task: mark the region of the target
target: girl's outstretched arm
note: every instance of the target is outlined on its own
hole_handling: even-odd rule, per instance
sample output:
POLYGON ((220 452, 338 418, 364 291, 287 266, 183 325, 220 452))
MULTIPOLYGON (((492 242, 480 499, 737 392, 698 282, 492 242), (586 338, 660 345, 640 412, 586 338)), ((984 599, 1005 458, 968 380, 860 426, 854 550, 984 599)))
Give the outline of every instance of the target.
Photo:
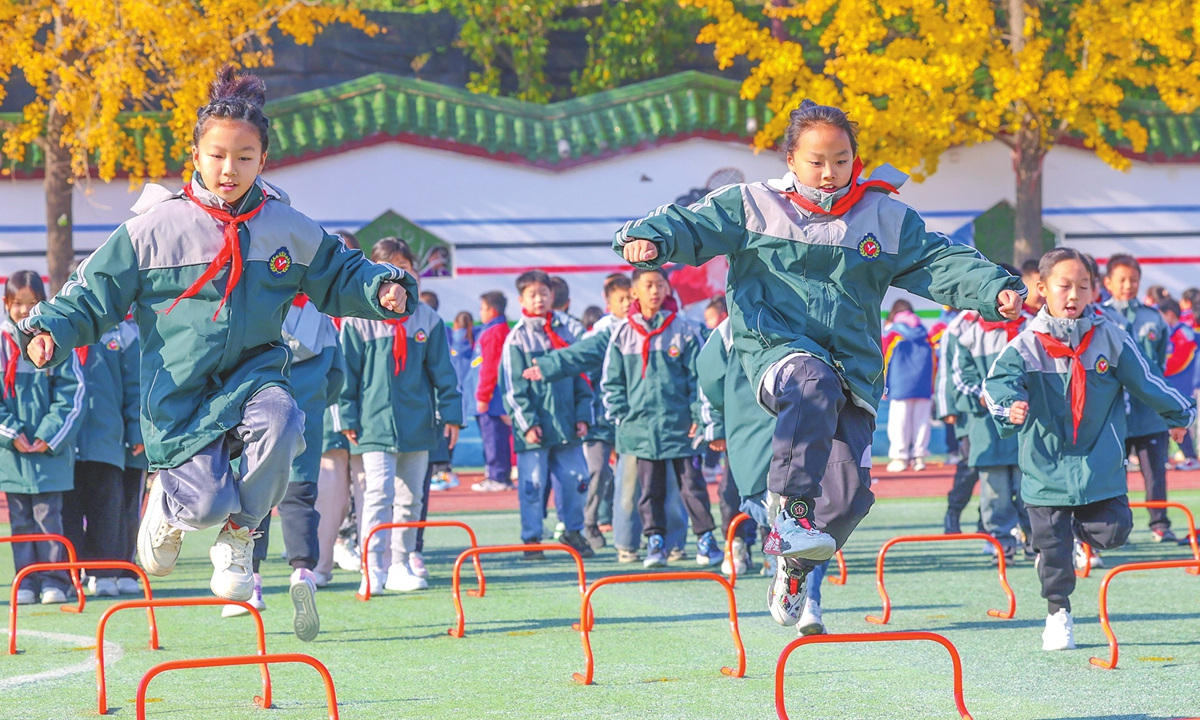
POLYGON ((337 237, 325 234, 301 284, 301 291, 307 294, 321 312, 336 317, 359 317, 369 319, 398 319, 409 315, 416 309, 418 301, 416 280, 407 273, 389 264, 376 264, 367 259, 360 250, 351 249, 337 237), (404 287, 406 303, 402 312, 393 312, 380 305, 380 291, 386 283, 396 283, 404 287))
POLYGON ((734 253, 743 245, 746 236, 744 204, 741 185, 733 185, 715 191, 693 205, 686 207, 673 204, 662 206, 645 218, 627 223, 614 237, 614 251, 633 264, 643 267, 659 267, 668 262, 698 266, 717 256, 734 253), (651 258, 639 251, 634 257, 630 255, 636 250, 645 247, 639 240, 650 242, 654 251, 651 258), (632 245, 627 253, 626 245, 632 245))

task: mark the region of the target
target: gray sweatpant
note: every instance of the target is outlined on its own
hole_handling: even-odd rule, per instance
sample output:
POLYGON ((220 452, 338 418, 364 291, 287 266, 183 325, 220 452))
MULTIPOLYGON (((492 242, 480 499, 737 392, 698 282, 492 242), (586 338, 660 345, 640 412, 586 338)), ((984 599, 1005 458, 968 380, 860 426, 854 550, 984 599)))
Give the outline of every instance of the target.
POLYGON ((180 466, 158 471, 157 480, 163 486, 166 518, 172 526, 185 531, 196 531, 231 521, 241 527, 257 528, 260 523, 283 498, 287 489, 292 461, 306 448, 303 433, 305 416, 287 391, 276 385, 257 392, 245 405, 241 422, 226 435, 212 442, 180 466), (232 455, 241 447, 241 471, 235 472, 232 466, 232 455))
POLYGON ((980 513, 984 531, 996 538, 1008 552, 1017 546, 1017 540, 1012 531, 1019 527, 1028 537, 1030 533, 1029 517, 1021 497, 1021 487, 1022 473, 1017 465, 977 466, 981 486, 980 493, 980 513))

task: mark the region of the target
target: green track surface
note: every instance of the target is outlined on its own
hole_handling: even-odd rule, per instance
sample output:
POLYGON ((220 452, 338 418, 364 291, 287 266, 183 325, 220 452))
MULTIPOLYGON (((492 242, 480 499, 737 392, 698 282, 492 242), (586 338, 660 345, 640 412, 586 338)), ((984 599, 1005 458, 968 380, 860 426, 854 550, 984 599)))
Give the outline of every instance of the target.
MULTIPOLYGON (((710 582, 610 586, 598 592, 593 642, 597 663, 594 686, 575 685, 570 675, 584 668, 579 635, 569 625, 579 616, 574 567, 565 557, 530 565, 510 556, 486 556, 487 598, 464 597, 467 636, 456 640, 445 633, 455 618, 450 595, 450 566, 465 539, 456 530, 431 530, 426 555, 433 577, 429 591, 403 596, 388 593, 364 604, 353 597, 359 578, 339 570, 332 585, 318 594, 323 629, 315 643, 299 643, 291 633, 291 609, 286 594, 288 569, 275 548, 264 566, 268 652, 307 652, 327 664, 336 682, 342 718, 512 717, 517 718, 772 718, 775 659, 794 633, 775 624, 764 607, 767 579, 749 576, 736 588, 749 668, 744 679, 723 677, 718 668, 735 660, 721 588, 710 582)), ((1074 598, 1078 651, 1046 653, 1039 649, 1045 610, 1031 562, 1019 561, 1008 574, 1019 601, 1015 620, 990 619, 985 610, 1005 606, 997 578, 978 541, 898 546, 889 552, 887 583, 894 605, 890 630, 927 630, 945 634, 963 654, 967 706, 977 719, 1152 719, 1200 716, 1200 578, 1175 570, 1125 574, 1112 583, 1111 612, 1122 652, 1118 671, 1091 668, 1087 659, 1108 649, 1096 615, 1100 571, 1080 581, 1074 598)), ((793 718, 955 718, 948 656, 931 642, 803 647, 793 654, 786 683, 793 718)), ((0 657, 0 716, 7 718, 81 718, 95 715, 94 671, 13 687, 11 678, 89 662, 96 621, 109 601, 95 601, 81 617, 42 606, 20 608, 20 629, 78 635, 81 647, 19 634, 21 655, 0 657)), ((181 671, 158 677, 150 687, 150 718, 323 718, 325 700, 317 674, 305 666, 278 666, 272 671, 276 709, 268 712, 251 706, 260 678, 255 667, 181 671)), ((149 652, 145 613, 133 610, 116 615, 107 635, 125 651, 108 669, 110 714, 133 719, 136 684, 149 666, 170 659, 252 653, 255 645, 249 618, 222 620, 216 608, 160 610, 161 651, 149 652)), ((847 587, 824 586, 825 618, 831 632, 882 631, 862 618, 881 609, 873 577, 875 551, 891 536, 939 532, 944 505, 936 500, 881 500, 845 549, 851 575, 847 587)), ((209 532, 187 536, 177 572, 153 583, 156 596, 180 597, 207 593, 209 532)), ((1109 567, 1127 561, 1188 557, 1187 549, 1153 544, 1140 509, 1130 545, 1104 555, 1109 567)), ((475 528, 483 545, 515 542, 518 521, 514 512, 460 516, 475 528)), ((618 565, 611 547, 588 563, 589 579, 642 568, 618 565)), ((1178 492, 1172 496, 1200 510, 1200 492, 1178 492)), ((12 578, 11 555, 4 551, 0 577, 12 578)), ((690 560, 673 569, 696 569, 690 560)))

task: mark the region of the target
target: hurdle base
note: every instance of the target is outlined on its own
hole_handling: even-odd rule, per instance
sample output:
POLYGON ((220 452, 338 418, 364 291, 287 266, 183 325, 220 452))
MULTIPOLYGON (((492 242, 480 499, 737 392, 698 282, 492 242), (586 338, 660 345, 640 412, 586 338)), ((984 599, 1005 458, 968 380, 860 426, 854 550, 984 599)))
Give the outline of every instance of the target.
POLYGON ((1112 670, 1115 666, 1109 662, 1100 658, 1096 657, 1092 657, 1090 660, 1090 664, 1099 668, 1107 670, 1112 670))
POLYGON ((572 680, 577 683, 583 685, 588 685, 593 684, 588 681, 584 675, 580 673, 573 673, 572 680))
POLYGON ((869 623, 880 625, 888 624, 888 619, 886 619, 874 616, 866 616, 865 620, 869 623))

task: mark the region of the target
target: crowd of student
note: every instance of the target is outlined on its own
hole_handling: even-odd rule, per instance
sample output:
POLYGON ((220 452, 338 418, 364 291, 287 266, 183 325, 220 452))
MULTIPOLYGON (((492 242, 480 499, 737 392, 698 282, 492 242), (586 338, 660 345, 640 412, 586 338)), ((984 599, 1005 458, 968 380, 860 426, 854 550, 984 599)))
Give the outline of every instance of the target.
MULTIPOLYGON (((1180 443, 1185 468, 1197 467, 1190 426, 1195 420, 1195 290, 1176 301, 1157 287, 1139 301, 1140 267, 1130 255, 1110 257, 1102 280, 1096 261, 1069 248, 1056 248, 1018 273, 926 229, 918 213, 891 198, 907 177, 886 165, 863 181, 855 127, 842 111, 807 101, 791 114, 782 147, 790 173, 781 180, 723 187, 691 206, 668 205, 616 232, 613 249, 635 268, 605 280, 605 304, 573 318, 566 281, 532 269, 515 280, 520 314, 510 323, 504 291, 481 296, 479 327, 462 312, 447 330, 432 293, 418 293, 416 257, 402 239, 381 238, 365 260, 350 232, 334 236, 289 207, 286 194, 259 178, 269 141, 262 82, 226 68, 198 113, 192 160, 199 172, 179 193, 148 187, 135 212, 49 302, 37 273, 17 272, 7 280, 0 347, 5 380, 0 408, 0 490, 6 491, 13 533, 65 533, 87 559, 137 559, 152 576, 173 571, 185 533, 219 526, 210 587, 216 596, 264 607, 260 563, 266 558, 272 508, 279 508, 296 636, 310 641, 319 631, 315 592, 331 580, 334 562, 356 572, 363 559, 369 591, 413 592, 427 587, 421 530, 371 531, 383 524, 425 518, 431 493, 458 484, 449 464, 461 427, 474 415, 484 444, 485 476, 473 490, 497 492, 516 488, 526 561, 539 561, 552 492, 559 540, 589 558, 612 537, 619 562, 658 567, 686 560, 689 522, 699 566, 723 563, 718 533, 740 511, 749 514, 724 570, 749 571, 759 535, 771 617, 806 634, 824 632, 819 589, 828 563, 872 507, 871 444, 878 404, 889 398, 889 471, 923 468, 934 417, 944 420, 958 465, 944 529, 956 533, 975 484, 980 483, 980 524, 1010 557, 1033 556, 1048 605, 1044 649, 1073 648, 1073 567, 1096 561, 1080 549, 1123 545, 1133 527, 1124 467, 1135 456, 1151 499, 1165 499, 1169 442, 1180 443), (700 326, 679 314, 664 263, 699 265, 719 255, 729 258, 729 300, 713 299, 700 326), (910 304, 898 302, 881 328, 879 306, 890 285, 959 307, 928 333, 910 304), (724 453, 717 526, 704 479, 724 453), (222 295, 214 282, 228 264, 222 295), (364 560, 355 550, 370 533, 364 560)), ((74 592, 65 572, 30 574, 18 592, 18 602, 62 603, 74 592)), ((12 545, 16 566, 64 559, 61 545, 42 542, 12 545)), ((98 569, 87 580, 97 596, 137 592, 135 579, 98 569)), ((1154 540, 1176 541, 1164 511, 1150 511, 1154 540)))

